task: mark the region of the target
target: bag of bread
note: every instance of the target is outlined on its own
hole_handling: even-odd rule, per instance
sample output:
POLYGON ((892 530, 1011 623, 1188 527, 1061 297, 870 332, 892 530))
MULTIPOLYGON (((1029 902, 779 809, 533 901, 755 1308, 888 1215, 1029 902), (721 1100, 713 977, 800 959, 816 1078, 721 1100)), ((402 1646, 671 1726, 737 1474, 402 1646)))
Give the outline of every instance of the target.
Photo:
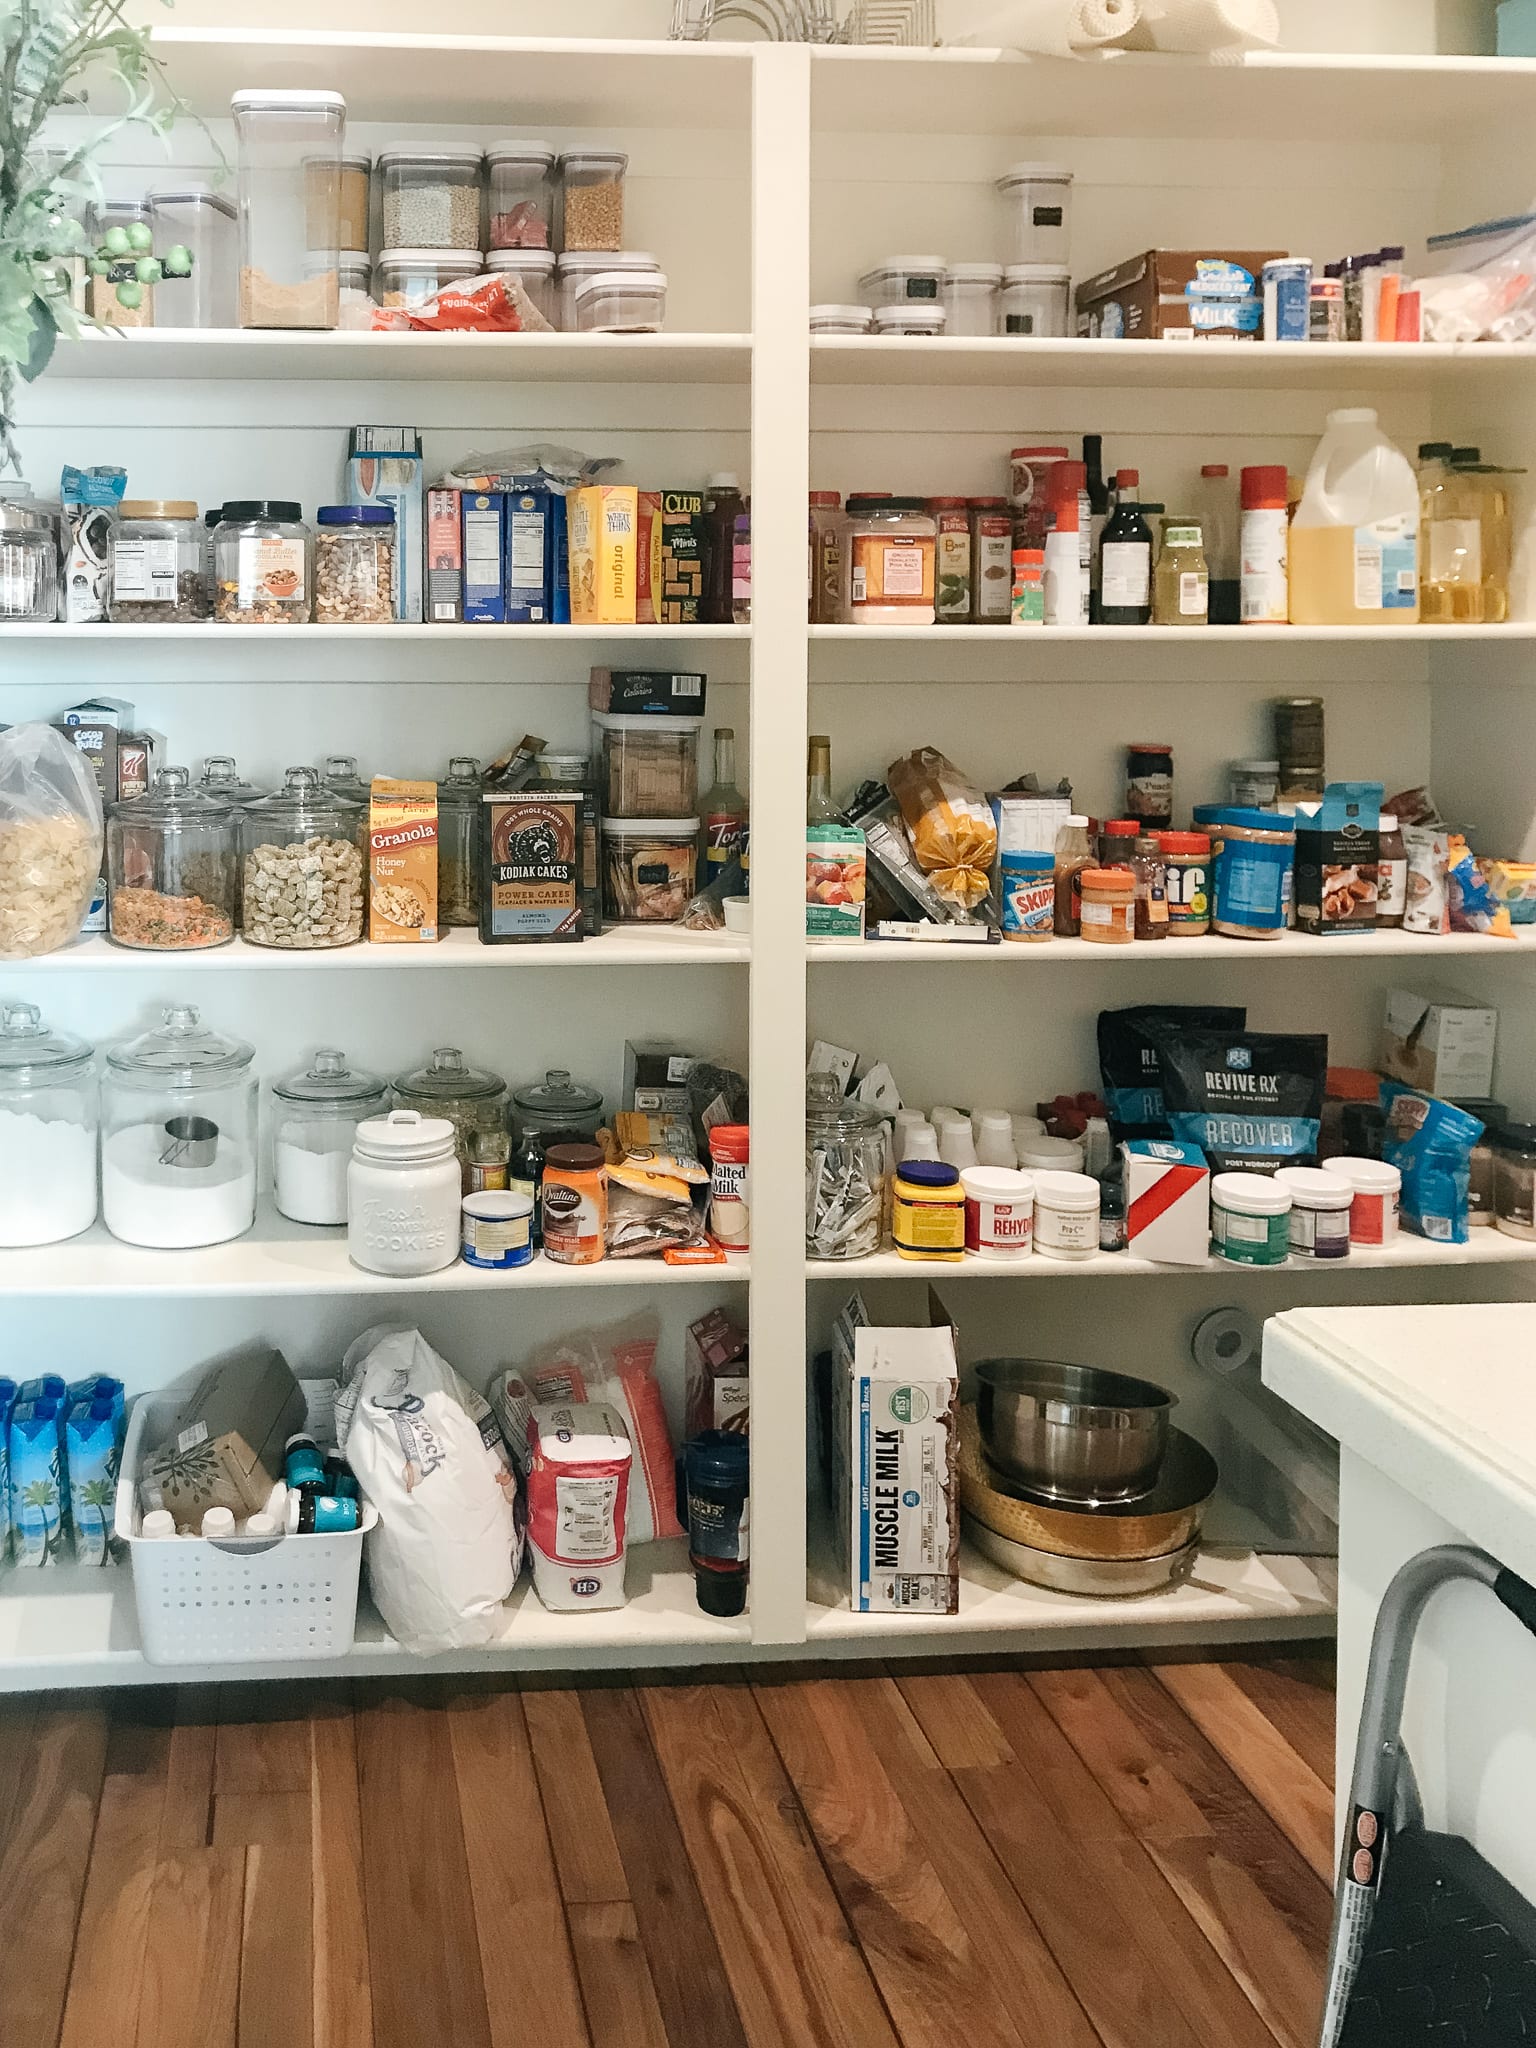
POLYGON ((900 807, 915 857, 941 899, 969 914, 986 900, 997 846, 996 824, 984 794, 966 779, 940 750, 922 747, 892 764, 887 773, 888 788, 900 807))

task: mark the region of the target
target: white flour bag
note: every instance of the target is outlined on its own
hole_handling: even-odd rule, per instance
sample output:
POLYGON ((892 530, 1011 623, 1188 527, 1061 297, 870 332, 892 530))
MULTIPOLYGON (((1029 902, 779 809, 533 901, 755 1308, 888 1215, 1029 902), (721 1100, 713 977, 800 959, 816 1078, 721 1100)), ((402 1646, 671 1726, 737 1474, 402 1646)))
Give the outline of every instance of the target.
POLYGON ((379 1522, 364 1541, 373 1598, 388 1629, 405 1650, 421 1655, 485 1645, 494 1638, 523 1561, 523 1520, 517 1480, 490 1407, 415 1331, 378 1328, 359 1336, 343 1360, 343 1385, 336 1404, 337 1440, 379 1522))

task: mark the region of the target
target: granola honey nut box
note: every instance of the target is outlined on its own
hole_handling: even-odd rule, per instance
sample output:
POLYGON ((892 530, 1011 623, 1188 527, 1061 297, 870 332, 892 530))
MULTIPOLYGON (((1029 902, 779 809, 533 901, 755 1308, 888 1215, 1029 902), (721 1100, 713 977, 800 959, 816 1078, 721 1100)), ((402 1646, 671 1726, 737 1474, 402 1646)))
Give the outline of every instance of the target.
POLYGON ((374 943, 435 942, 440 935, 438 917, 438 862, 439 828, 436 782, 375 778, 372 784, 369 827, 369 940, 374 943))
POLYGON ((571 493, 567 502, 571 623, 581 625, 632 624, 636 623, 639 513, 637 490, 633 486, 591 485, 571 493))

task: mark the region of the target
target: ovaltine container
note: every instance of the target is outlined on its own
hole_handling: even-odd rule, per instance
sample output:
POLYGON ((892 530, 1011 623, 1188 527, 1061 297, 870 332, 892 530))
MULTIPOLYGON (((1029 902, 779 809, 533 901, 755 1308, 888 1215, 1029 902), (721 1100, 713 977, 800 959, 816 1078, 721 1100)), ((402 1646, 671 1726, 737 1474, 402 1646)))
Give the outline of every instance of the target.
POLYGON ((1035 1188, 1031 1174, 1011 1169, 980 1166, 963 1170, 961 1180, 965 1198, 965 1249, 974 1255, 991 1260, 1018 1260, 1032 1253, 1035 1188))
POLYGON ((578 1264, 597 1263, 603 1258, 607 1207, 606 1182, 603 1155, 598 1146, 584 1145, 553 1145, 547 1150, 539 1195, 545 1256, 558 1263, 578 1264))

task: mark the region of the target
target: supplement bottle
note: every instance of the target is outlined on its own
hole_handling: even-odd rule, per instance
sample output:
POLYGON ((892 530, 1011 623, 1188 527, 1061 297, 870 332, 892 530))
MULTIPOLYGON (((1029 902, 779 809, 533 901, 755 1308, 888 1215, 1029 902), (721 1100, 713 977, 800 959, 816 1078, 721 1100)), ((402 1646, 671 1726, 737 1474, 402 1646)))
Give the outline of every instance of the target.
POLYGON ((1287 473, 1283 465, 1245 466, 1241 473, 1241 514, 1239 560, 1239 617, 1242 624, 1285 624, 1289 621, 1287 473))
POLYGON ((1292 523, 1289 546, 1291 622, 1301 625, 1413 625, 1419 621, 1419 491, 1412 467, 1398 448, 1381 432, 1374 409, 1350 408, 1332 412, 1309 469, 1301 503, 1292 523))

